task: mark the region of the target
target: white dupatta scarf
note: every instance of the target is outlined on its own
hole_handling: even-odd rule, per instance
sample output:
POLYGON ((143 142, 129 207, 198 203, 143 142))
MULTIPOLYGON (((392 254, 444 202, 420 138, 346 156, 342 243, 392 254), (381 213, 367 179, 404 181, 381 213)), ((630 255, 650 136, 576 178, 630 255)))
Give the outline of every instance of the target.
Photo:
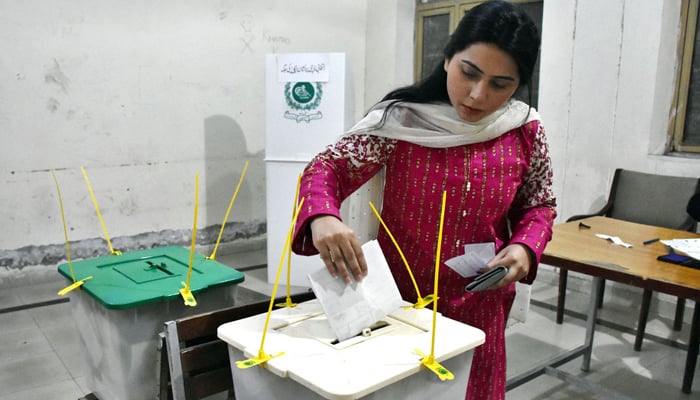
POLYGON ((356 134, 365 133, 383 137, 405 141, 415 144, 435 148, 444 148, 488 141, 533 120, 540 120, 540 116, 535 109, 520 101, 511 99, 496 111, 477 122, 473 123, 462 120, 450 104, 442 103, 421 103, 386 101, 380 103, 373 107, 367 115, 350 129, 346 134, 356 134), (390 106, 389 112, 384 116, 386 108, 390 106), (383 125, 379 126, 383 118, 385 118, 383 125))

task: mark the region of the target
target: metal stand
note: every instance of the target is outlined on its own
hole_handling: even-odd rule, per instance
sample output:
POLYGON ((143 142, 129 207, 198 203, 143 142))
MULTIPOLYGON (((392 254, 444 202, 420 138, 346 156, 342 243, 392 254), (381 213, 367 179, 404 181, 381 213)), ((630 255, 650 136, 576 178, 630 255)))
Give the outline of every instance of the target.
MULTIPOLYGON (((583 355, 581 370, 585 372, 589 372, 597 312, 597 304, 598 294, 602 285, 602 278, 594 277, 592 283, 586 322, 585 340, 583 345, 560 355, 548 361, 538 365, 525 372, 507 380, 506 385, 506 391, 511 390, 541 375, 545 374, 562 380, 608 399, 623 400, 633 400, 632 398, 618 392, 557 369, 559 366, 583 355)), ((696 312, 693 317, 698 315, 696 304, 696 312)), ((696 356, 697 354, 697 339, 696 341, 696 356)))

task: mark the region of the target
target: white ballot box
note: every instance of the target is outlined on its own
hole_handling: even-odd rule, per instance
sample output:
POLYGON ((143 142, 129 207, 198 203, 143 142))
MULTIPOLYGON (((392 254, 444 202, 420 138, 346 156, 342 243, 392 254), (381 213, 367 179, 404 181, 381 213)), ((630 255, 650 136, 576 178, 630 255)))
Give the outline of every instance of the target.
POLYGON ((276 309, 271 314, 262 352, 271 355, 282 354, 269 360, 264 367, 256 366, 241 370, 235 363, 259 355, 267 313, 221 325, 218 330, 218 337, 229 344, 229 353, 236 396, 238 400, 263 399, 427 399, 438 397, 442 400, 464 398, 468 381, 473 350, 484 342, 485 332, 468 325, 437 315, 434 348, 434 359, 455 375, 453 380, 442 380, 434 373, 423 366, 417 350, 427 355, 431 354, 433 309, 399 309, 359 335, 338 343, 335 339, 318 300, 312 300, 291 308, 276 309))

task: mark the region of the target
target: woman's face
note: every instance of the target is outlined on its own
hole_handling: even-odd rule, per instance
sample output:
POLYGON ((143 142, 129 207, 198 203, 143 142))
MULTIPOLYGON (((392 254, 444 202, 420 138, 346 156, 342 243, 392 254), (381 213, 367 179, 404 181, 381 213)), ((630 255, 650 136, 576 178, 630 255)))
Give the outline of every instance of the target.
POLYGON ((460 117, 464 120, 470 122, 476 122, 500 108, 515 92, 519 84, 519 77, 517 65, 511 56, 497 47, 487 43, 476 43, 455 54, 451 59, 445 61, 444 66, 447 76, 447 89, 450 101, 460 117))

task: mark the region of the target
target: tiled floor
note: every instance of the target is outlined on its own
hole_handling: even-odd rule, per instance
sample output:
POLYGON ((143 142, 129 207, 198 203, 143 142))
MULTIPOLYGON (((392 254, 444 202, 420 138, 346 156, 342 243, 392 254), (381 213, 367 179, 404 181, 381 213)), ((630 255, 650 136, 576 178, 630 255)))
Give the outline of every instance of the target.
MULTIPOLYGON (((694 391, 690 394, 685 394, 680 390, 685 362, 690 318, 692 314, 692 302, 685 312, 686 322, 680 332, 672 331, 672 307, 668 319, 652 312, 647 327, 647 335, 640 352, 633 351, 634 330, 629 328, 635 327, 642 290, 625 290, 617 300, 606 292, 606 301, 603 308, 598 311, 598 318, 603 321, 597 325, 594 337, 594 346, 589 373, 581 371, 581 357, 561 366, 562 370, 614 390, 633 399, 685 399, 700 398, 700 369, 696 369, 694 377, 694 391)), ((585 331, 584 320, 567 315, 562 326, 554 323, 555 313, 552 306, 556 303, 557 286, 550 284, 554 279, 542 279, 533 286, 532 299, 541 306, 531 305, 527 323, 511 326, 507 332, 508 375, 513 376, 525 371, 531 366, 583 344, 585 331), (544 302, 548 307, 541 307, 544 302)), ((562 399, 573 399, 582 400, 607 398, 602 396, 596 396, 556 378, 544 375, 506 393, 508 400, 562 399)), ((566 308, 581 316, 586 313, 589 295, 579 292, 569 292, 566 308)))
MULTIPOLYGON (((0 400, 32 400, 36 399, 75 400, 88 393, 77 329, 71 316, 71 304, 67 302, 11 311, 7 308, 57 299, 56 292, 66 283, 58 277, 55 281, 21 288, 1 289, 0 295, 0 400)), ((622 331, 599 325, 596 331, 590 373, 580 371, 581 359, 576 359, 562 366, 563 370, 616 390, 634 399, 688 399, 700 397, 700 369, 695 372, 695 390, 688 396, 680 391, 689 326, 687 322, 680 333, 669 329, 671 320, 651 314, 647 332, 661 342, 646 340, 640 353, 632 350, 634 338, 632 330, 622 331)), ((509 360, 508 375, 513 376, 546 359, 583 344, 585 323, 575 313, 585 313, 589 296, 582 292, 571 291, 566 307, 573 313, 567 316, 563 325, 554 324, 554 312, 551 308, 556 298, 555 273, 544 268, 532 291, 533 302, 526 322, 509 327, 507 347, 509 360)), ((507 400, 564 399, 601 399, 581 389, 549 376, 541 376, 508 392, 507 400)), ((607 303, 598 315, 601 319, 630 327, 634 327, 641 292, 624 292, 618 296, 609 289, 607 303)), ((271 286, 266 284, 266 273, 264 269, 246 271, 245 287, 269 295, 271 286)), ((259 253, 250 256, 232 255, 237 266, 254 265, 259 261, 259 253)), ((692 301, 685 313, 688 321, 692 312, 692 301)), ((225 256, 218 259, 226 264, 225 256)))

